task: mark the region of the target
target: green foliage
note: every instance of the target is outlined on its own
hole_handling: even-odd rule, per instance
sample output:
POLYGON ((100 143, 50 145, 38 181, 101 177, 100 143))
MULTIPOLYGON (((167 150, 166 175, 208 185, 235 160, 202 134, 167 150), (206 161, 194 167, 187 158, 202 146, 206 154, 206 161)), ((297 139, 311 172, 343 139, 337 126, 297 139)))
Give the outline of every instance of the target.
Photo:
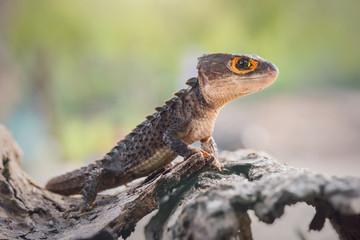
MULTIPOLYGON (((71 150, 82 139, 82 122, 86 120, 100 117, 105 121, 123 122, 130 127, 134 126, 134 120, 139 121, 145 113, 151 113, 153 105, 158 105, 177 88, 175 82, 178 78, 180 64, 187 52, 207 53, 214 52, 255 53, 274 62, 280 70, 279 80, 266 91, 293 91, 299 88, 322 88, 332 86, 359 87, 360 33, 359 27, 360 19, 360 0, 334 1, 316 1, 312 0, 296 1, 283 0, 279 1, 261 0, 257 1, 231 0, 168 1, 164 0, 101 1, 97 0, 59 1, 36 0, 34 1, 13 1, 10 18, 6 27, 6 43, 23 72, 23 86, 32 85, 34 80, 33 74, 34 66, 40 65, 38 58, 39 52, 48 63, 43 70, 47 72, 50 89, 51 106, 57 118, 62 119, 56 122, 56 131, 63 144, 72 157, 81 155, 71 150), (71 133, 81 138, 75 140, 71 133)), ((84 144, 89 147, 80 151, 85 152, 92 148, 93 144, 84 144)), ((24 96, 24 103, 30 96, 24 96)))

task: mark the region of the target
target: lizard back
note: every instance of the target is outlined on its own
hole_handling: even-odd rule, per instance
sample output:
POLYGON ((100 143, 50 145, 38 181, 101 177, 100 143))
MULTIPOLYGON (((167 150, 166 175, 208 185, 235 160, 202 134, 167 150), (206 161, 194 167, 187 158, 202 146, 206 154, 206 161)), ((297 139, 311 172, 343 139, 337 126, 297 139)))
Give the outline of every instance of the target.
POLYGON ((156 112, 154 114, 147 116, 145 121, 138 125, 127 135, 100 160, 96 161, 96 163, 51 179, 46 186, 46 189, 58 193, 67 195, 79 193, 84 186, 86 178, 94 168, 102 169, 104 176, 99 187, 99 191, 122 185, 140 177, 146 176, 174 160, 178 155, 169 149, 163 139, 164 132, 172 125, 180 120, 188 119, 189 118, 193 119, 193 128, 189 128, 189 132, 182 133, 189 136, 184 136, 185 143, 190 144, 198 140, 207 132, 211 135, 216 115, 216 111, 209 115, 209 111, 204 111, 204 109, 212 108, 206 102, 201 93, 199 84, 197 78, 191 78, 186 82, 190 87, 174 93, 175 97, 167 100, 163 106, 155 108, 156 112), (207 119, 206 124, 201 128, 201 124, 196 123, 196 118, 201 122, 202 117, 207 119), (213 121, 207 120, 212 117, 213 121))

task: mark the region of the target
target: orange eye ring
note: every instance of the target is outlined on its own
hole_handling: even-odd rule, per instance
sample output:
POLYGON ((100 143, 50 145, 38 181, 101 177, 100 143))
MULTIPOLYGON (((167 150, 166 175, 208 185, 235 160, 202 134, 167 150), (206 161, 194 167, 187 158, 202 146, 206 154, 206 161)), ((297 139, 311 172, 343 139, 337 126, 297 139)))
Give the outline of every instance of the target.
POLYGON ((236 57, 228 62, 227 67, 233 72, 239 74, 244 74, 252 71, 255 70, 258 64, 258 62, 252 59, 248 59, 248 68, 243 70, 240 70, 237 68, 236 67, 237 62, 241 59, 243 58, 241 57, 236 57))

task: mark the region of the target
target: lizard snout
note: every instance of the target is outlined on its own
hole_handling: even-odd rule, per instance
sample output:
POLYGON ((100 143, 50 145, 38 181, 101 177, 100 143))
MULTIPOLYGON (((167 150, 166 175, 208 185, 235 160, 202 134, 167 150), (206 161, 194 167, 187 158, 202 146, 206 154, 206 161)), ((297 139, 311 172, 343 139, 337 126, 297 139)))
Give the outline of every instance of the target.
POLYGON ((273 64, 270 62, 266 62, 265 64, 267 68, 268 71, 274 73, 278 74, 279 72, 278 68, 273 64))

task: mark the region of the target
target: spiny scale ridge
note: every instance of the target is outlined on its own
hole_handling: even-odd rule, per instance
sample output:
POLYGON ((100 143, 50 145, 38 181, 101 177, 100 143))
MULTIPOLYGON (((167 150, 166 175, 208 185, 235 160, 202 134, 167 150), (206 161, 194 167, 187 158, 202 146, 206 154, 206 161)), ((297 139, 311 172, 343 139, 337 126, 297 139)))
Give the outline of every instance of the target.
POLYGON ((128 144, 133 140, 133 138, 142 133, 145 128, 145 126, 149 126, 154 120, 159 118, 161 114, 165 112, 171 108, 171 106, 184 96, 184 95, 194 87, 198 85, 198 79, 195 77, 188 79, 185 83, 191 87, 190 89, 182 89, 177 92, 174 93, 175 97, 172 98, 166 101, 165 100, 165 105, 158 107, 155 108, 156 112, 154 114, 150 115, 147 116, 145 121, 138 125, 122 140, 108 153, 104 156, 104 160, 111 160, 111 158, 115 155, 119 154, 120 151, 121 153, 121 149, 125 149, 128 144))

